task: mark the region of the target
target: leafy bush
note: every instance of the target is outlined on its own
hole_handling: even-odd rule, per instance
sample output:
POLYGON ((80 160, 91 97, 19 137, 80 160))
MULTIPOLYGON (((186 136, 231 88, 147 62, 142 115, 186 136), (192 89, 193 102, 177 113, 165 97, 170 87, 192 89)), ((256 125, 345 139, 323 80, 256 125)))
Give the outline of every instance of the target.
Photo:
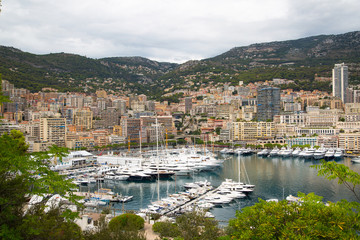
POLYGON ((153 231, 159 233, 161 237, 176 237, 181 235, 181 234, 176 224, 168 221, 164 222, 157 222, 152 226, 153 231))
POLYGON ((145 222, 143 218, 139 216, 134 214, 126 213, 127 214, 123 214, 114 218, 109 222, 109 226, 110 230, 114 231, 119 229, 122 230, 132 231, 139 230, 143 228, 144 228, 144 222, 145 222))

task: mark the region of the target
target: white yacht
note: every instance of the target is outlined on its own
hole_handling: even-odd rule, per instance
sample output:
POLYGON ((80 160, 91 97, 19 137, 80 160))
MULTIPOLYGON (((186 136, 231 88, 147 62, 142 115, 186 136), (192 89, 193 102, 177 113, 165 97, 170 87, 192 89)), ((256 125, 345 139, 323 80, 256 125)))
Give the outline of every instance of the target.
POLYGON ((304 157, 304 156, 308 149, 306 146, 302 151, 299 152, 298 156, 300 157, 304 157))
POLYGON ((312 148, 310 148, 306 151, 305 152, 303 156, 304 158, 308 159, 313 158, 315 151, 315 149, 311 147, 312 148))
POLYGON ((258 156, 267 156, 268 155, 270 151, 268 149, 264 149, 257 153, 258 156))
POLYGON ((223 154, 227 154, 229 150, 228 148, 225 148, 219 151, 221 152, 219 153, 223 154))
POLYGON ((287 149, 283 151, 281 156, 284 157, 290 157, 292 154, 293 150, 291 148, 287 148, 287 149))
POLYGON ((291 155, 294 157, 296 157, 300 155, 298 154, 302 151, 301 150, 298 146, 292 153, 291 155))
POLYGON ((333 148, 329 148, 331 149, 328 149, 324 156, 326 160, 330 160, 330 159, 334 158, 335 150, 333 148))
POLYGON ((325 148, 320 148, 316 150, 313 155, 313 158, 317 160, 322 159, 325 157, 326 152, 327 152, 325 148))
POLYGON ((343 157, 343 151, 339 148, 337 149, 336 150, 334 156, 335 159, 338 159, 343 157))
POLYGON ((357 157, 350 160, 354 163, 360 163, 360 157, 357 157))
POLYGON ((278 151, 277 155, 280 157, 282 157, 284 152, 286 149, 287 148, 283 147, 278 151))
POLYGON ((272 150, 271 151, 269 154, 271 156, 277 156, 279 151, 280 150, 276 147, 272 150))

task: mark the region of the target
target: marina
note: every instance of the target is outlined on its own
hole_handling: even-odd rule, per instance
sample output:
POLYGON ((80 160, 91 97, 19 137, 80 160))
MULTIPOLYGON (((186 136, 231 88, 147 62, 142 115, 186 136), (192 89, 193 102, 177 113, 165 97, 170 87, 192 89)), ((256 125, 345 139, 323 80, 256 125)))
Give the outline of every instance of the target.
MULTIPOLYGON (((290 195, 296 196, 299 191, 306 193, 314 192, 316 194, 324 197, 323 201, 338 201, 344 198, 350 201, 355 201, 354 197, 344 186, 340 185, 335 181, 329 181, 321 177, 317 176, 317 171, 309 166, 316 164, 320 164, 318 160, 293 156, 289 157, 262 157, 255 154, 250 155, 240 155, 241 163, 245 166, 248 177, 252 184, 256 186, 251 194, 236 198, 226 203, 216 205, 212 203, 207 203, 203 202, 203 207, 210 208, 210 212, 217 220, 226 221, 235 217, 235 212, 247 206, 251 206, 258 202, 258 198, 265 199, 276 199, 281 200, 290 195)), ((139 211, 146 208, 153 203, 159 200, 167 198, 172 195, 187 191, 185 187, 197 182, 206 181, 210 182, 214 189, 218 189, 221 184, 228 179, 236 182, 239 178, 239 155, 229 155, 219 154, 215 157, 223 162, 222 166, 210 171, 194 171, 187 175, 175 175, 169 179, 164 179, 149 181, 121 181, 105 180, 101 183, 101 187, 111 189, 113 192, 123 196, 133 196, 133 200, 125 203, 119 202, 111 202, 110 204, 114 209, 132 210, 139 211)), ((350 158, 345 157, 335 161, 350 167, 351 169, 360 173, 360 164, 353 163, 350 158)), ((84 192, 95 192, 98 188, 99 183, 91 183, 88 185, 79 185, 79 189, 84 192)), ((242 182, 246 178, 245 173, 242 173, 242 182)), ((201 202, 202 198, 198 198, 197 202, 201 202)))

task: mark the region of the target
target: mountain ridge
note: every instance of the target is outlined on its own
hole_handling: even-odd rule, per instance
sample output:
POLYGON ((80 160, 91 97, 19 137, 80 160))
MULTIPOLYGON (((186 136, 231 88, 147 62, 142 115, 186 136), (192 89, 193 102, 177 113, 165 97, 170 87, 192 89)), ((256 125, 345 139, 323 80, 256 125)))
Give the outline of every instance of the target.
POLYGON ((214 57, 200 60, 191 60, 182 64, 154 61, 140 56, 128 57, 111 57, 95 59, 71 53, 53 53, 38 55, 22 51, 12 47, 0 46, 0 71, 3 79, 8 80, 17 87, 23 87, 33 91, 38 91, 45 87, 52 87, 64 91, 93 92, 100 88, 110 91, 119 92, 126 94, 131 92, 140 94, 153 95, 158 97, 166 91, 184 88, 196 89, 205 84, 228 82, 234 84, 240 81, 249 82, 269 80, 273 78, 288 78, 313 80, 315 74, 329 76, 334 63, 345 62, 350 65, 351 81, 355 83, 360 83, 360 31, 355 31, 343 34, 321 35, 292 40, 255 43, 247 46, 235 47, 214 57))

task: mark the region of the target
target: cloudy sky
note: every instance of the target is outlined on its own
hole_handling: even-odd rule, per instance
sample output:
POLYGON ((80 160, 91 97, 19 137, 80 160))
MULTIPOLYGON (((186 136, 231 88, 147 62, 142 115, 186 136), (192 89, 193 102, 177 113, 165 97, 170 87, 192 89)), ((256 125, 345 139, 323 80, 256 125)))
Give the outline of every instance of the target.
POLYGON ((245 46, 254 43, 287 40, 323 34, 337 34, 360 30, 360 0, 220 0, 77 0, 2 0, 2 10, 0 14, 0 45, 11 46, 31 53, 42 54, 61 52, 73 53, 95 58, 122 56, 140 56, 149 58, 153 60, 176 62, 180 63, 190 60, 201 59, 216 56, 234 47, 245 46))

